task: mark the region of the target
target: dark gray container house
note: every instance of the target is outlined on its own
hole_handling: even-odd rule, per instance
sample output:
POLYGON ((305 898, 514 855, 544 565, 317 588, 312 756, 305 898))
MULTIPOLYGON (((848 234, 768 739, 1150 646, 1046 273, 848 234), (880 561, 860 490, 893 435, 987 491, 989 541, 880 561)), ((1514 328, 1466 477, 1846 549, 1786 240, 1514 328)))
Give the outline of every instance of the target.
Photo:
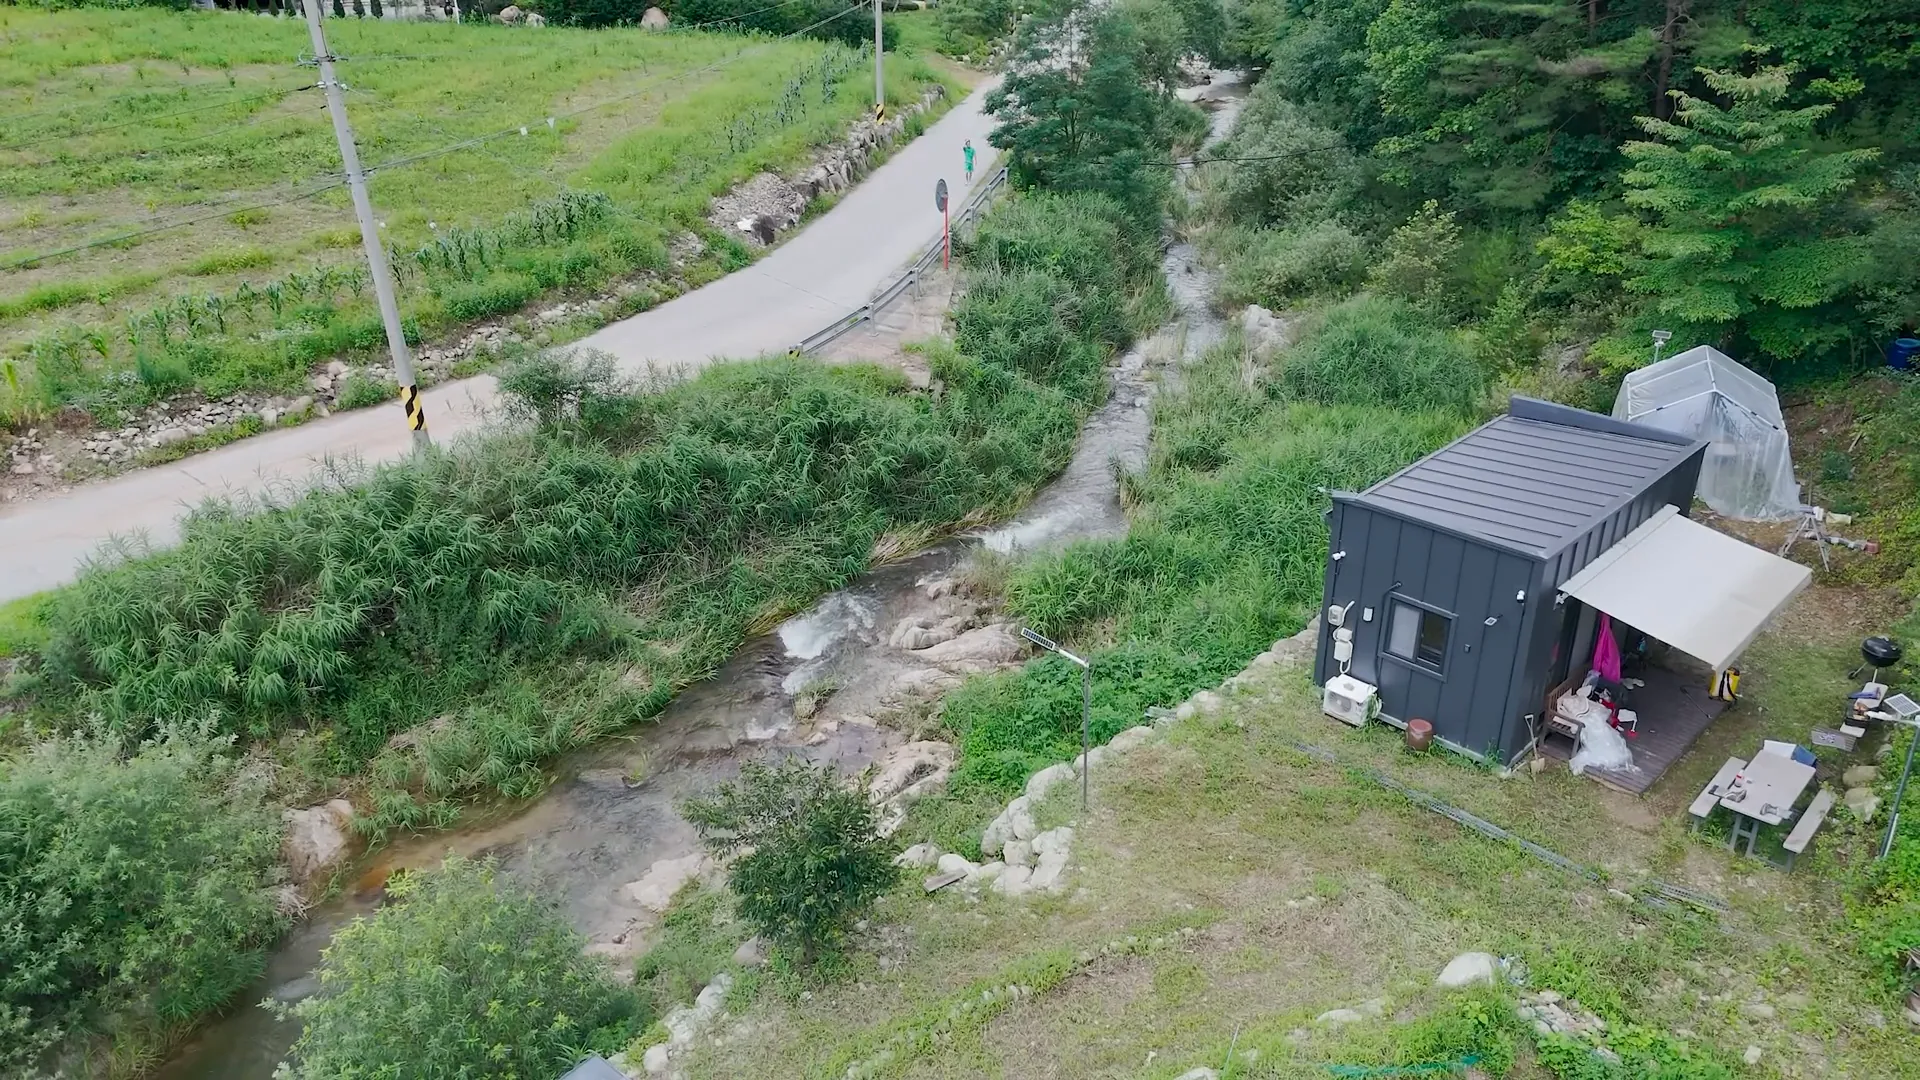
MULTIPOLYGON (((1688 513, 1707 443, 1568 407, 1515 397, 1507 413, 1364 491, 1333 494, 1323 610, 1342 607, 1344 624, 1355 632, 1348 675, 1378 687, 1381 717, 1401 727, 1410 718, 1428 719, 1442 744, 1475 757, 1512 762, 1534 745, 1550 691, 1567 680, 1592 633, 1593 611, 1558 594, 1563 584, 1667 506, 1688 513)), ((1331 620, 1323 618, 1315 670, 1316 685, 1338 674, 1331 620)))

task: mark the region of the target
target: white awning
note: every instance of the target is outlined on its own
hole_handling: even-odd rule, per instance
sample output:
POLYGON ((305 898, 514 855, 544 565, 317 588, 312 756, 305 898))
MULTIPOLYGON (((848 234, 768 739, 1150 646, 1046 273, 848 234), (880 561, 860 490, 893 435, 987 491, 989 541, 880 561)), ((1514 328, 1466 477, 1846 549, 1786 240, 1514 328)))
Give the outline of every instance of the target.
POLYGON ((1810 569, 1680 516, 1670 505, 1616 543, 1559 588, 1559 592, 1574 597, 1710 665, 1718 672, 1736 659, 1762 628, 1811 580, 1810 569))

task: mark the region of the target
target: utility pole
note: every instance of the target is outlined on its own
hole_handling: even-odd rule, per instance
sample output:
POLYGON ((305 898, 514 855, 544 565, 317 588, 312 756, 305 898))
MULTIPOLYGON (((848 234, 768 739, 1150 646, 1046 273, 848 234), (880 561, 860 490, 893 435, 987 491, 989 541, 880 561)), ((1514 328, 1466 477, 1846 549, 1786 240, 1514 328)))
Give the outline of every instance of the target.
POLYGON ((874 73, 875 81, 875 121, 884 120, 885 98, 883 71, 883 39, 882 0, 874 0, 874 37, 875 59, 874 73))
POLYGON ((414 446, 418 450, 431 444, 413 370, 412 359, 404 334, 386 251, 374 216, 342 92, 325 39, 321 0, 302 0, 322 86, 340 150, 369 268, 414 446))

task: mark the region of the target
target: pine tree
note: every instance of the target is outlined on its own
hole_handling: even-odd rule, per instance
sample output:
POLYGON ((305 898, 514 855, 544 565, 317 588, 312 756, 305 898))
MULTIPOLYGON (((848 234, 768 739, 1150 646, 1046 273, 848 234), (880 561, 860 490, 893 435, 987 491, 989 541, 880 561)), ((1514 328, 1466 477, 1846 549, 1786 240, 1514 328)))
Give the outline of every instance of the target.
POLYGON ((1001 120, 989 138, 995 146, 1009 151, 1011 173, 1018 184, 1070 191, 1089 191, 1110 195, 1140 221, 1156 221, 1168 179, 1166 171, 1144 164, 1167 150, 1158 145, 1159 101, 1142 78, 1138 32, 1130 21, 1116 12, 1089 18, 1077 13, 1060 22, 1023 30, 1021 50, 1001 87, 989 94, 986 109, 1001 120))
POLYGON ((1610 171, 1618 143, 1627 135, 1622 114, 1608 103, 1639 95, 1638 78, 1653 45, 1629 11, 1612 12, 1605 25, 1587 22, 1597 9, 1590 4, 1540 3, 1535 0, 1393 0, 1366 30, 1366 68, 1378 88, 1381 113, 1400 123, 1378 146, 1394 163, 1388 177, 1428 194, 1451 188, 1463 199, 1495 209, 1535 209, 1557 197, 1592 186, 1610 171))
MULTIPOLYGON (((1638 123, 1654 140, 1628 142, 1621 150, 1633 164, 1623 176, 1626 202, 1649 216, 1641 235, 1641 258, 1628 278, 1628 287, 1650 297, 1656 311, 1679 325, 1723 333, 1743 329, 1762 350, 1779 357, 1797 356, 1831 332, 1812 311, 1846 289, 1860 251, 1861 239, 1840 226, 1834 214, 1841 195, 1853 185, 1856 171, 1879 155, 1876 148, 1824 152, 1809 144, 1814 127, 1835 109, 1832 103, 1790 107, 1793 67, 1767 66, 1750 75, 1699 68, 1701 78, 1727 105, 1674 90, 1672 118, 1638 117, 1638 123)), ((1851 88, 1828 83, 1819 88, 1835 97, 1851 88)))

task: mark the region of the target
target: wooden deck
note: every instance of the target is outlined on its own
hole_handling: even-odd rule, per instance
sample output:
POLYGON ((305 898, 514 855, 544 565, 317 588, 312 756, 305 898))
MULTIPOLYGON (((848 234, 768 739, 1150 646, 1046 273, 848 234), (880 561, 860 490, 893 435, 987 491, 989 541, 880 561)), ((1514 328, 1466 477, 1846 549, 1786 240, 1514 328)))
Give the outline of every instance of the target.
MULTIPOLYGON (((1632 795, 1642 795, 1681 757, 1728 705, 1708 696, 1707 679, 1649 665, 1638 674, 1647 684, 1633 691, 1628 706, 1639 714, 1638 735, 1627 740, 1634 757, 1634 766, 1627 770, 1589 770, 1582 775, 1632 795)), ((1570 759, 1573 749, 1572 741, 1561 736, 1549 736, 1542 744, 1543 753, 1560 760, 1570 759)))

